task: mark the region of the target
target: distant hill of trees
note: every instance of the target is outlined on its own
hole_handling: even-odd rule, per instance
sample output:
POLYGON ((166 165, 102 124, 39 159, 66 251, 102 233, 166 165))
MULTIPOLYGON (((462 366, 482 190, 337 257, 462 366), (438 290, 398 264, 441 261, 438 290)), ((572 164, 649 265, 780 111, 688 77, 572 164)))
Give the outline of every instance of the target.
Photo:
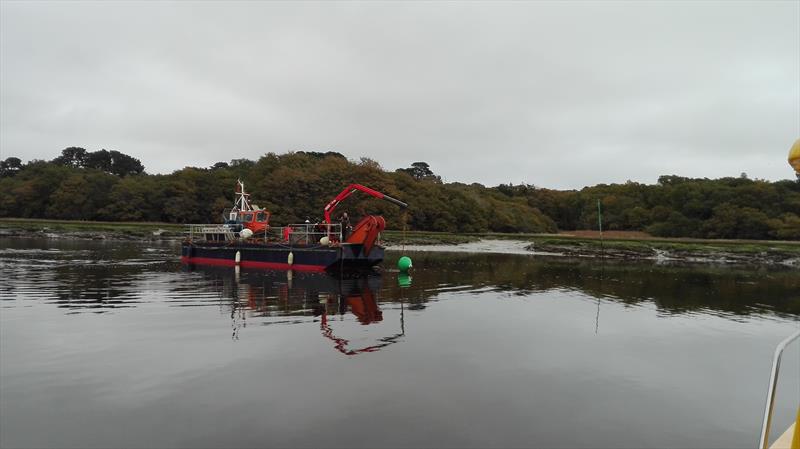
MULTIPOLYGON (((480 184, 444 183, 425 162, 414 162, 410 167, 388 172, 370 158, 352 161, 335 152, 295 152, 278 155, 270 152, 257 160, 235 159, 205 168, 187 167, 167 175, 148 175, 139 160, 117 151, 90 151, 73 146, 51 161, 34 160, 24 164, 15 156, 0 162, 0 217, 122 221, 159 221, 179 223, 220 222, 222 210, 231 206, 236 179, 243 179, 254 203, 271 210, 274 224, 321 220, 324 205, 345 186, 355 181, 410 203, 406 218, 409 229, 452 232, 545 232, 597 228, 597 201, 601 201, 604 229, 646 231, 656 236, 800 240, 800 183, 790 180, 771 182, 740 177, 715 179, 696 179, 662 175, 654 185, 632 183, 591 186, 578 190, 561 191, 526 185, 501 185, 489 188, 480 184)), ((353 216, 369 213, 385 215, 390 228, 402 228, 404 213, 392 204, 355 194, 340 205, 338 211, 347 211, 353 216)))

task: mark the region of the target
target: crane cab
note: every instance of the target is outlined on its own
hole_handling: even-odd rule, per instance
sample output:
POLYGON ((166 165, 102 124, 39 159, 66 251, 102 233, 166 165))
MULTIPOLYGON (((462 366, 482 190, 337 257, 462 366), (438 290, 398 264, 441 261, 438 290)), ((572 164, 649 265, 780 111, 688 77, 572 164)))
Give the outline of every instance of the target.
POLYGON ((240 213, 242 220, 243 227, 250 229, 255 234, 262 233, 268 230, 270 214, 267 210, 255 210, 240 213))
POLYGON ((270 212, 263 209, 253 209, 255 210, 241 211, 233 210, 229 212, 226 222, 229 225, 238 225, 239 229, 250 229, 254 234, 263 233, 269 228, 269 224, 270 212))
POLYGON ((255 205, 250 203, 249 196, 245 191, 243 182, 237 179, 236 192, 236 198, 233 209, 228 210, 224 216, 226 225, 235 232, 239 232, 243 229, 248 229, 252 231, 253 235, 266 232, 269 227, 270 212, 255 205))

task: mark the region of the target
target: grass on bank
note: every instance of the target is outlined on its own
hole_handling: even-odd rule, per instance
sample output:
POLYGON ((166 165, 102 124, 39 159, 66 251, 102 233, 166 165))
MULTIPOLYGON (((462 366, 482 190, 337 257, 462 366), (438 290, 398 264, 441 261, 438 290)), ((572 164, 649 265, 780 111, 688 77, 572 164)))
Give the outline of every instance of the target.
POLYGON ((0 229, 13 229, 31 232, 70 232, 89 233, 93 232, 102 233, 111 233, 129 236, 153 236, 155 232, 165 236, 177 236, 182 235, 185 229, 185 225, 169 223, 149 222, 111 222, 89 221, 55 220, 9 218, 0 218, 0 229))

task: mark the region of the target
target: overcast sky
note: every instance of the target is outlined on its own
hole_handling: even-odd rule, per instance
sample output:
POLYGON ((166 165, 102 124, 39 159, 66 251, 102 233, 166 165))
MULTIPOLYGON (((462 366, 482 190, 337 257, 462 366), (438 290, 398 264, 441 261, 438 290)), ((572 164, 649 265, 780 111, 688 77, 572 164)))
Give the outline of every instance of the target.
POLYGON ((661 173, 697 177, 748 176, 773 180, 795 178, 786 160, 790 146, 800 135, 800 2, 601 2, 425 3, 129 2, 12 2, 0 1, 0 157, 54 159, 67 146, 115 149, 141 159, 149 172, 167 173, 187 165, 210 166, 213 162, 293 150, 337 151, 352 159, 368 156, 390 171, 423 160, 447 181, 529 184, 559 189, 630 180, 653 183, 661 173))

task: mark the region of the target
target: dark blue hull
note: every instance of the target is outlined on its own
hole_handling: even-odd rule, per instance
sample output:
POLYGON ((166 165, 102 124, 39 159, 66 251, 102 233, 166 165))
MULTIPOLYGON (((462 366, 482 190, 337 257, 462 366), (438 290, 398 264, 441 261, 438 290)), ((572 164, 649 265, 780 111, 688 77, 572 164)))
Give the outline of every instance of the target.
POLYGON ((233 266, 238 265, 244 268, 289 269, 303 271, 332 271, 346 269, 357 269, 370 268, 380 263, 384 256, 384 247, 373 246, 369 254, 365 254, 362 244, 344 244, 340 246, 300 245, 289 246, 277 243, 221 242, 183 242, 181 260, 188 264, 233 266))

